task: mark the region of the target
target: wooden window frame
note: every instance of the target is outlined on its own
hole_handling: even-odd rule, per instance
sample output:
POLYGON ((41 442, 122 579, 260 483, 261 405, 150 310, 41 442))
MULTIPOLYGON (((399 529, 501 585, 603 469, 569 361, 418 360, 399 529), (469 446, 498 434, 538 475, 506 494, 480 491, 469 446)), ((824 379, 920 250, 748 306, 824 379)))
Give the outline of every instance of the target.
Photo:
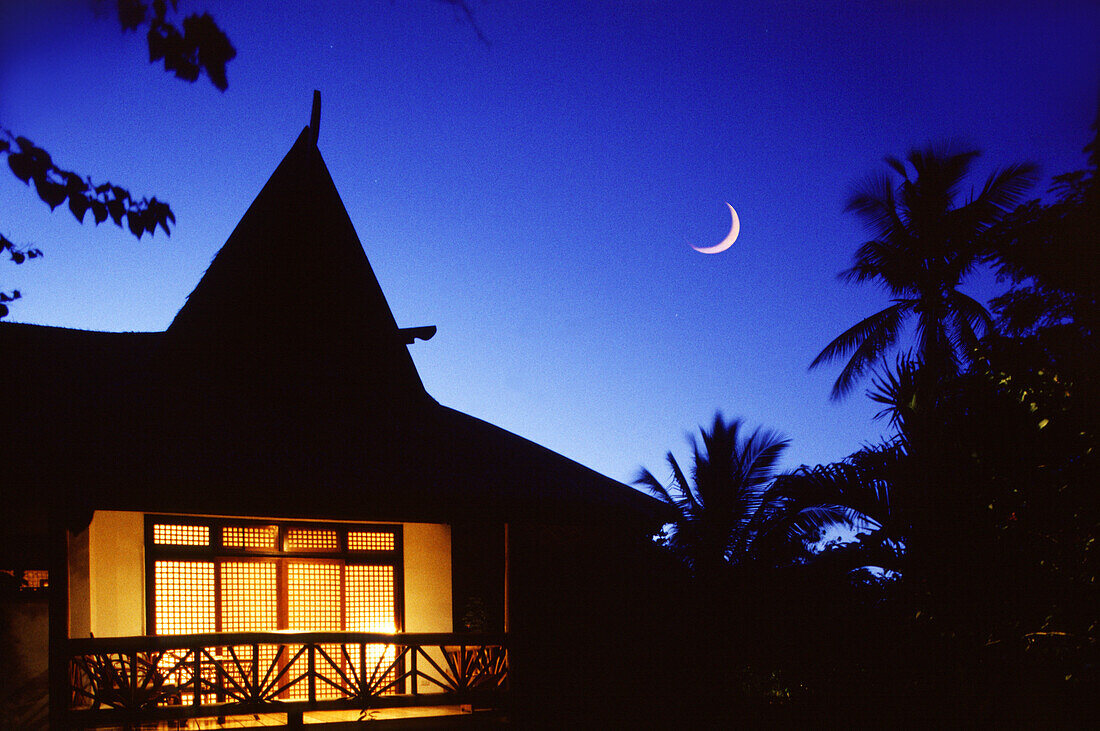
MULTIPOLYGON (((145 559, 146 626, 148 635, 157 635, 155 598, 156 594, 155 564, 159 560, 214 562, 215 608, 215 632, 222 632, 222 563, 251 560, 276 562, 277 625, 279 629, 287 629, 289 623, 287 566, 290 561, 305 563, 326 563, 339 562, 343 565, 387 565, 393 567, 394 587, 394 625, 397 632, 403 632, 405 619, 403 557, 404 553, 402 524, 308 522, 302 521, 217 518, 146 514, 144 531, 145 559), (222 527, 260 527, 273 525, 278 528, 277 549, 266 549, 226 547, 222 546, 222 527), (156 544, 153 540, 154 525, 163 523, 208 526, 210 531, 210 546, 156 544), (308 550, 286 551, 288 529, 337 530, 337 550, 308 550), (348 550, 348 531, 392 532, 394 536, 394 549, 380 551, 348 550)), ((341 627, 346 627, 347 606, 346 580, 343 569, 341 573, 340 602, 341 627)))

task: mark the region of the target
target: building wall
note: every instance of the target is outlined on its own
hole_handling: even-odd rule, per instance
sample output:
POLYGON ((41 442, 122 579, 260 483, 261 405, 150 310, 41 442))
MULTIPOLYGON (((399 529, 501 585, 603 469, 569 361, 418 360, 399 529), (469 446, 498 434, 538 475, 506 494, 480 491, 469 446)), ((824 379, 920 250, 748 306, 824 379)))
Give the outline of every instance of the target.
MULTIPOLYGON (((97 637, 129 636, 145 634, 144 513, 96 511, 88 530, 70 541, 70 611, 71 637, 87 637, 91 631, 97 637)), ((405 632, 452 632, 451 553, 451 533, 448 525, 405 522, 403 529, 404 554, 403 559, 405 632)))
POLYGON ((403 527, 405 600, 405 632, 452 632, 451 555, 451 530, 448 525, 417 523, 404 523, 403 527))
POLYGON ((145 633, 144 551, 144 517, 142 513, 107 511, 97 511, 89 527, 89 582, 91 631, 98 637, 141 635, 145 633))
POLYGON ((78 535, 69 537, 68 550, 69 562, 69 636, 75 638, 87 638, 92 630, 90 619, 90 598, 89 553, 90 549, 89 536, 90 527, 78 535))

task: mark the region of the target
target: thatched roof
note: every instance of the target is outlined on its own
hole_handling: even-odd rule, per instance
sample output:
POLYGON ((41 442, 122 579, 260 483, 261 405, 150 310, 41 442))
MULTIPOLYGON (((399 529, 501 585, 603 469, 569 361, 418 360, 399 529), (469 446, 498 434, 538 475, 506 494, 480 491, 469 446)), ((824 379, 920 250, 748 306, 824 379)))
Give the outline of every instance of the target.
POLYGON ((6 486, 38 495, 21 508, 26 512, 45 501, 66 500, 77 522, 90 508, 319 518, 438 521, 489 520, 631 524, 661 520, 663 506, 642 494, 514 434, 437 404, 425 391, 397 325, 310 132, 307 127, 263 188, 168 329, 162 333, 97 333, 0 322, 0 352, 10 354, 24 378, 11 380, 0 404, 9 424, 7 453, 1 458, 11 477, 6 486))

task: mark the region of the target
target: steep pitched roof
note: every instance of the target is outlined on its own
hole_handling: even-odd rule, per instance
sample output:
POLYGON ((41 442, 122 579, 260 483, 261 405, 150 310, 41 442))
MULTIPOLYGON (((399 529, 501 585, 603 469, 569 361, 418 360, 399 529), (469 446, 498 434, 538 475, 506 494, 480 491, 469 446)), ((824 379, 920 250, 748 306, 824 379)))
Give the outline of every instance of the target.
MULTIPOLYGON (((232 350, 244 359, 269 363, 309 361, 313 367, 349 367, 370 377, 374 389, 391 397, 424 398, 424 389, 384 295, 318 149, 311 129, 307 126, 270 177, 167 330, 165 339, 174 359, 179 353, 178 345, 192 352, 199 342, 210 348, 211 341, 233 342, 232 350)), ((221 369, 241 365, 223 361, 216 366, 221 369)))
POLYGON ((5 461, 15 482, 46 485, 74 511, 76 523, 92 509, 417 521, 495 520, 549 522, 594 522, 610 526, 663 519, 662 504, 526 439, 436 403, 424 389, 405 343, 308 127, 271 176, 165 333, 96 333, 0 323, 0 347, 16 346, 25 367, 40 374, 18 393, 0 391, 0 409, 15 407, 36 441, 22 458, 5 461))

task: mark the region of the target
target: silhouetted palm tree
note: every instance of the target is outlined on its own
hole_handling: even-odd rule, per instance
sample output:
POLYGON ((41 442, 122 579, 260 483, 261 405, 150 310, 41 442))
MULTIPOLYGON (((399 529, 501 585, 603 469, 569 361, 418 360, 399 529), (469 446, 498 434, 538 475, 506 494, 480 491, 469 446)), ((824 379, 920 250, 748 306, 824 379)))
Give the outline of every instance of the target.
POLYGON ((700 573, 714 572, 727 564, 785 565, 810 559, 808 549, 833 525, 852 530, 869 530, 884 541, 896 540, 886 482, 854 465, 844 463, 802 468, 777 477, 774 467, 789 442, 772 431, 758 429, 745 437, 741 420, 725 421, 719 412, 709 433, 701 427, 702 447, 690 436, 693 458, 690 479, 671 452, 666 456, 673 475, 668 486, 643 469, 635 483, 680 512, 668 535, 670 545, 700 573))
POLYGON ((710 572, 725 564, 731 556, 745 554, 753 539, 754 520, 764 501, 767 490, 774 477, 777 461, 789 442, 770 430, 757 429, 746 437, 742 436, 742 421, 736 419, 727 423, 719 412, 709 433, 701 427, 702 449, 693 437, 689 437, 693 453, 690 481, 671 451, 666 458, 672 472, 672 483, 667 487, 647 470, 642 470, 635 483, 677 510, 680 516, 674 524, 669 535, 670 545, 687 559, 698 572, 710 572))
POLYGON ((819 542, 828 528, 839 527, 849 533, 858 532, 863 537, 844 550, 849 570, 870 565, 896 569, 901 536, 890 501, 889 483, 877 474, 849 461, 813 466, 802 466, 790 473, 778 476, 769 491, 768 499, 760 512, 761 527, 754 544, 754 554, 775 563, 796 558, 812 563, 822 561, 834 548, 799 556, 790 552, 792 547, 819 542), (849 550, 854 544, 859 550, 849 550))
POLYGON ((1035 168, 1028 164, 1015 164, 992 173, 979 193, 958 206, 961 188, 978 152, 931 148, 912 151, 904 161, 888 156, 886 163, 901 179, 900 183, 885 173, 870 178, 853 192, 845 209, 860 215, 875 237, 858 248, 853 266, 840 274, 846 281, 877 281, 892 297, 892 305, 852 326, 826 346, 810 365, 810 369, 845 356, 850 356, 833 387, 832 398, 847 395, 868 366, 897 344, 903 325, 915 317, 917 340, 916 357, 933 380, 957 371, 959 363, 968 359, 980 332, 992 327, 992 319, 984 306, 957 289, 982 258, 984 233, 1018 203, 1035 178, 1035 168))

